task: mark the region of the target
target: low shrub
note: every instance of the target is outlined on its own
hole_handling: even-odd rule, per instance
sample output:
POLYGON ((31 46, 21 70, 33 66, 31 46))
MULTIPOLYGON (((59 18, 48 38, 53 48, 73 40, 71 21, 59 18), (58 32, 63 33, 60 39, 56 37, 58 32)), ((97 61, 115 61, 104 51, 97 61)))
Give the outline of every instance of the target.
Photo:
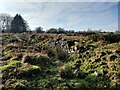
POLYGON ((23 64, 23 66, 19 68, 19 76, 22 77, 30 78, 30 76, 34 76, 39 75, 42 73, 42 70, 40 66, 38 66, 27 64, 23 64))
POLYGON ((28 63, 34 65, 45 65, 45 66, 51 63, 51 61, 49 57, 44 55, 24 55, 22 59, 22 63, 28 63))

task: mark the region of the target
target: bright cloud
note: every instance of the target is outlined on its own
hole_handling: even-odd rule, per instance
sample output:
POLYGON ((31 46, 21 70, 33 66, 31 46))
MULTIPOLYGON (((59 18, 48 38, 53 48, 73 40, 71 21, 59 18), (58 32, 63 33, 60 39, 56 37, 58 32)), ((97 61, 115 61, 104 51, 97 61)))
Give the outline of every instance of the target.
MULTIPOLYGON (((118 29, 118 3, 116 2, 57 2, 57 0, 51 0, 55 2, 47 2, 36 2, 37 1, 31 2, 13 2, 16 0, 8 0, 11 2, 1 2, 0 9, 0 13, 7 13, 13 16, 15 16, 16 13, 20 13, 23 17, 29 24, 30 28, 33 29, 38 26, 42 26, 45 30, 50 28, 53 27, 62 27, 66 29, 85 30, 89 28, 94 29, 100 29, 108 31, 114 31, 118 29)), ((77 1, 79 0, 74 0, 77 1)), ((92 0, 95 1, 97 0, 92 0)))
POLYGON ((120 0, 98 0, 100 1, 96 0, 8 0, 4 1, 6 0, 1 0, 1 2, 118 2, 120 0))

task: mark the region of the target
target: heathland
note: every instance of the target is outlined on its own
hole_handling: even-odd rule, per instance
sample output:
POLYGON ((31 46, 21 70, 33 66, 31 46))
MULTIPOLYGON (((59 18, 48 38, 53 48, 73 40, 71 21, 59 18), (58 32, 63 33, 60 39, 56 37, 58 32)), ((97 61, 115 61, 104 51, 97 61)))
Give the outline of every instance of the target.
POLYGON ((94 89, 92 88, 97 88, 106 89, 115 88, 119 89, 120 87, 120 34, 110 33, 88 34, 90 33, 78 34, 47 34, 45 33, 43 34, 27 32, 25 33, 3 33, 1 34, 2 38, 2 56, 0 59, 2 63, 3 61, 3 66, 1 66, 3 78, 2 79, 3 86, 3 90, 37 90, 43 88, 59 89, 60 88, 69 89, 80 88, 82 89, 87 88, 94 89))

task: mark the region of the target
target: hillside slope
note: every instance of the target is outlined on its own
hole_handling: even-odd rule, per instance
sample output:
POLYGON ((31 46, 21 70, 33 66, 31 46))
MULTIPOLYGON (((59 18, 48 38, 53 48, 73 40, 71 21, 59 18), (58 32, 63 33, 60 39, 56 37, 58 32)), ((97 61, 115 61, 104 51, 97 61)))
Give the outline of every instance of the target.
POLYGON ((2 68, 3 80, 2 82, 4 85, 2 89, 5 90, 34 90, 42 88, 53 88, 51 89, 60 88, 72 89, 75 88, 103 88, 107 89, 112 88, 120 88, 120 34, 87 34, 75 35, 53 34, 43 34, 31 33, 11 34, 6 33, 2 34, 2 41, 3 45, 2 49, 3 55, 0 59, 0 60, 4 62, 4 65, 0 67, 1 70, 2 68))

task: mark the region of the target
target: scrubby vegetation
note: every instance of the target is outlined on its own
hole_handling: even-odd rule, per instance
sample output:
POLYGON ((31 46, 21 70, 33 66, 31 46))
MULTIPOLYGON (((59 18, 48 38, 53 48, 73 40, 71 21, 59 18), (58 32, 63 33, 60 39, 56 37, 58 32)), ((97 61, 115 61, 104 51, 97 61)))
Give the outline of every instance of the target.
POLYGON ((4 33, 2 34, 3 46, 2 50, 3 54, 2 58, 0 59, 1 61, 5 61, 4 65, 0 67, 1 70, 2 68, 3 80, 2 82, 4 85, 2 89, 5 90, 37 90, 42 88, 61 89, 70 89, 79 88, 83 89, 90 88, 90 89, 97 88, 106 89, 115 88, 119 89, 120 87, 120 34, 86 34, 71 35, 57 34, 49 34, 27 33, 22 33, 16 34, 9 33, 4 33))

